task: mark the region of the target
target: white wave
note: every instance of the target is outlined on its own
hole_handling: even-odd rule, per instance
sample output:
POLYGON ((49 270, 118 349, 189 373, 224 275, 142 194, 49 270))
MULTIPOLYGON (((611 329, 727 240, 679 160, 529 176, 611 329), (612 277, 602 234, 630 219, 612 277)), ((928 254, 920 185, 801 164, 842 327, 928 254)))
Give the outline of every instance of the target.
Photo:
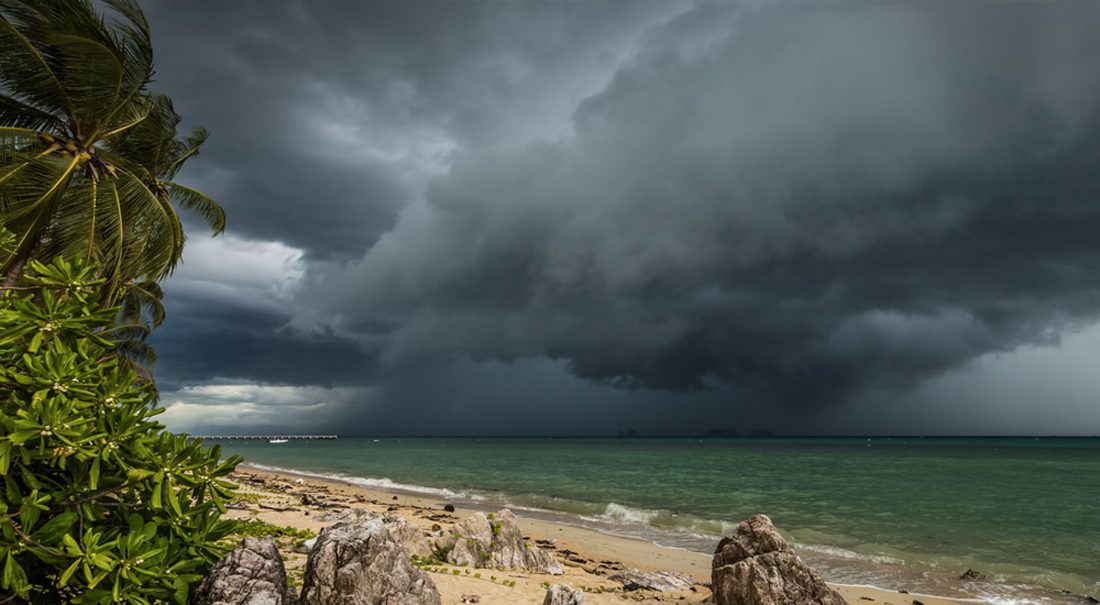
POLYGON ((454 499, 481 500, 485 498, 480 495, 440 488, 400 483, 387 478, 373 478, 352 476, 341 473, 319 473, 253 463, 239 465, 244 467, 273 472, 278 472, 298 476, 335 480, 363 487, 419 494, 431 495, 454 499))
POLYGON ((796 543, 794 546, 799 549, 837 558, 866 561, 883 564, 898 565, 903 565, 906 563, 899 559, 883 555, 864 554, 838 547, 814 544, 806 544, 796 543))
POLYGON ((598 516, 600 519, 622 523, 630 523, 648 525, 660 515, 667 511, 631 507, 611 502, 606 507, 604 512, 598 516))

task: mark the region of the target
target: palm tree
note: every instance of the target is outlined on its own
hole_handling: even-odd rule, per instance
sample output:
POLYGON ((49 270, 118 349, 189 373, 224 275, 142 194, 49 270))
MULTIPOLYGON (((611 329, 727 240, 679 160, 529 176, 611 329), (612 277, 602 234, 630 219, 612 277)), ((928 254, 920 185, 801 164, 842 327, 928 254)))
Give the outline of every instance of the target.
POLYGON ((89 0, 0 0, 0 223, 16 235, 13 248, 0 256, 4 287, 16 282, 29 258, 48 260, 56 256, 77 257, 96 262, 107 279, 107 304, 115 304, 138 283, 154 282, 170 274, 180 260, 184 241, 183 227, 174 207, 197 211, 217 235, 224 229, 224 212, 211 198, 171 180, 187 160, 197 154, 207 134, 200 128, 184 139, 176 136, 179 119, 167 97, 150 94, 148 88, 153 72, 148 22, 134 0, 101 0, 111 11, 101 16, 89 0))

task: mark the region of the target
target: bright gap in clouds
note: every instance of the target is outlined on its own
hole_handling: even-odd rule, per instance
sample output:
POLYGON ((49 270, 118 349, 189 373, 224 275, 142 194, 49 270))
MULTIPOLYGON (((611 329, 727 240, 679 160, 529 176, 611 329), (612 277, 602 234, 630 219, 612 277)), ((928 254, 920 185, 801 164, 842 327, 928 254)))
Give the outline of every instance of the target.
POLYGON ((291 298, 304 274, 303 251, 280 242, 250 240, 229 234, 213 238, 194 238, 189 241, 184 253, 183 262, 165 288, 173 296, 177 293, 183 296, 191 295, 224 303, 232 303, 247 307, 282 309, 291 298))
POLYGON ((190 386, 184 387, 175 392, 166 394, 162 397, 166 412, 159 418, 173 431, 197 433, 237 433, 242 426, 253 430, 265 428, 276 429, 298 429, 302 432, 324 425, 350 401, 363 395, 365 390, 357 388, 329 388, 317 386, 283 386, 233 383, 190 386))

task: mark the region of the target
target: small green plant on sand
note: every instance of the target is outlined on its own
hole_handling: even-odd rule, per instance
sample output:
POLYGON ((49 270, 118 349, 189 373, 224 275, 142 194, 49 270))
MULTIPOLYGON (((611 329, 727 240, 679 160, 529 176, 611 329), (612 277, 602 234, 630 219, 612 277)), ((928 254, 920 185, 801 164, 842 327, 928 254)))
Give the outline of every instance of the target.
POLYGON ((166 432, 153 418, 164 410, 155 404, 152 389, 129 365, 121 364, 109 334, 119 308, 102 308, 99 298, 104 283, 90 266, 58 259, 48 266, 32 260, 21 288, 0 293, 0 517, 0 602, 45 605, 187 603, 190 588, 223 552, 217 543, 233 530, 234 523, 219 519, 235 486, 224 479, 241 459, 235 455, 223 461, 218 447, 203 447, 202 441, 166 432))
POLYGON ((316 535, 309 530, 297 528, 290 526, 279 526, 257 519, 250 519, 243 521, 237 521, 232 533, 229 537, 233 542, 237 542, 246 537, 263 538, 267 537, 280 538, 287 538, 304 540, 312 538, 316 535))

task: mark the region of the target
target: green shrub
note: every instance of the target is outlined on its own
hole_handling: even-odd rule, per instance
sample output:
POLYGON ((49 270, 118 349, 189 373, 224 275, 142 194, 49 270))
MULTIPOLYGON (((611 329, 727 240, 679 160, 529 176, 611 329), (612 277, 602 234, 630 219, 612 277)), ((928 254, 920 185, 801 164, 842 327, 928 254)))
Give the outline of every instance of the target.
POLYGON ((295 546, 301 546, 306 540, 315 537, 314 533, 306 529, 301 529, 290 526, 278 526, 259 519, 249 519, 241 521, 236 521, 232 532, 222 541, 222 545, 228 548, 234 548, 243 538, 250 537, 262 539, 270 537, 278 541, 292 540, 295 546))
POLYGON ((118 309, 100 307, 101 282, 89 266, 59 260, 48 266, 33 262, 21 288, 0 293, 0 455, 3 486, 0 497, 0 603, 32 603, 36 605, 128 603, 146 605, 161 603, 185 604, 191 587, 222 553, 216 542, 232 532, 234 523, 218 519, 234 486, 223 480, 241 459, 235 456, 221 462, 219 448, 205 448, 199 440, 166 432, 152 418, 164 410, 155 405, 151 386, 115 358, 113 342, 106 337, 118 309))

